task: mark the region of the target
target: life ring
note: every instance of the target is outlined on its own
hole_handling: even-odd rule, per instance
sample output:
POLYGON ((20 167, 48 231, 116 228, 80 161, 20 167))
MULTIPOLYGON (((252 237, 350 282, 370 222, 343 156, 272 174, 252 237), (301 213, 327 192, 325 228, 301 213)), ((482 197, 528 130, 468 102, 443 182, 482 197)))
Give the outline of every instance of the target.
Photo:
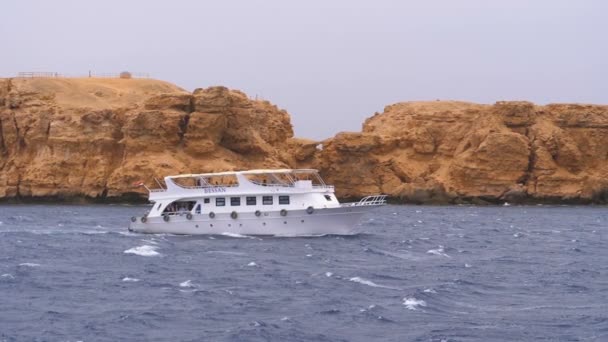
POLYGON ((215 219, 215 213, 213 212, 209 212, 209 217, 213 219, 214 217, 215 219))
POLYGON ((312 214, 314 212, 314 208, 311 206, 309 206, 306 210, 306 211, 308 214, 312 214))
POLYGON ((187 219, 190 220, 191 220, 193 216, 192 215, 191 213, 187 213, 186 216, 187 219))
POLYGON ((140 220, 141 220, 142 223, 146 223, 147 221, 147 217, 143 216, 142 216, 140 220))
POLYGON ((169 215, 163 215, 163 219, 165 222, 169 222, 170 218, 169 215))
POLYGON ((255 212, 255 216, 259 217, 260 215, 261 217, 261 213, 262 214, 260 210, 256 210, 255 212))
POLYGON ((238 217, 238 213, 236 211, 232 211, 234 212, 231 212, 231 217, 232 219, 236 219, 238 217))
POLYGON ((137 220, 138 219, 134 216, 131 217, 131 222, 136 222, 137 220))
POLYGON ((281 217, 282 216, 286 216, 287 215, 287 211, 286 209, 282 209, 280 212, 281 217))

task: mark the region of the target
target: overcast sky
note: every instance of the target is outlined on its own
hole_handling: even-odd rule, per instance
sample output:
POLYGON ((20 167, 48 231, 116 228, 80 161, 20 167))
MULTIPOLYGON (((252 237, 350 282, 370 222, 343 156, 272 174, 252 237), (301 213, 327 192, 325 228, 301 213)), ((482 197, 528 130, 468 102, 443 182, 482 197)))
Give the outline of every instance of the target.
POLYGON ((224 85, 271 101, 291 114, 297 136, 318 139, 329 137, 340 131, 360 131, 363 120, 389 104, 402 101, 450 99, 489 103, 499 100, 529 100, 537 103, 564 102, 608 103, 608 0, 520 0, 490 1, 486 0, 404 1, 322 1, 253 0, 233 1, 130 1, 4 0, 0 9, 0 76, 12 76, 21 71, 50 71, 62 73, 85 74, 90 70, 97 72, 141 71, 189 90, 214 85, 224 85))

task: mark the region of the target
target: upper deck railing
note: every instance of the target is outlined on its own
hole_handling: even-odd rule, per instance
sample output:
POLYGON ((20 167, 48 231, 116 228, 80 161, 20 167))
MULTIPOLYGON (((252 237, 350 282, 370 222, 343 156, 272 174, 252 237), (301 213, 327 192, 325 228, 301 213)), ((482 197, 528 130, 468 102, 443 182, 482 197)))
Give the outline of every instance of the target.
POLYGON ((386 199, 387 195, 370 195, 372 196, 367 196, 361 199, 361 200, 357 202, 345 203, 341 205, 343 206, 348 206, 346 207, 355 206, 367 206, 382 205, 386 204, 386 199))

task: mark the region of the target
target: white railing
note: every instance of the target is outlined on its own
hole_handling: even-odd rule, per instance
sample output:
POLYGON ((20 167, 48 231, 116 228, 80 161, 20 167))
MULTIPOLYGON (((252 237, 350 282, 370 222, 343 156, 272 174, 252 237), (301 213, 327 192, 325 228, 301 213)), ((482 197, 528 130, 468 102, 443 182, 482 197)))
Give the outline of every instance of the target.
POLYGON ((386 204, 386 199, 387 195, 370 195, 372 196, 367 196, 363 198, 359 201, 358 202, 346 203, 342 204, 342 206, 365 206, 382 205, 386 204))

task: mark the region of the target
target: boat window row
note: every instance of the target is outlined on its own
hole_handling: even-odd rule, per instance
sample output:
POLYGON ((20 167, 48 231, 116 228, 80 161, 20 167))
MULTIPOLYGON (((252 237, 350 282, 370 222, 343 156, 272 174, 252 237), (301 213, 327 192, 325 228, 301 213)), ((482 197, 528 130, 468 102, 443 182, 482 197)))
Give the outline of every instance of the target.
MULTIPOLYGON (((258 199, 256 196, 246 196, 245 199, 245 204, 248 206, 252 206, 257 205, 258 199)), ((283 205, 290 205, 290 196, 286 195, 279 195, 278 198, 278 204, 283 205)), ((262 196, 262 205, 273 205, 274 201, 274 196, 262 196)), ((226 198, 222 197, 215 197, 215 205, 218 207, 226 206, 226 198)), ((241 197, 230 197, 230 206, 241 206, 241 197)), ((209 203, 207 197, 204 203, 209 203)))

